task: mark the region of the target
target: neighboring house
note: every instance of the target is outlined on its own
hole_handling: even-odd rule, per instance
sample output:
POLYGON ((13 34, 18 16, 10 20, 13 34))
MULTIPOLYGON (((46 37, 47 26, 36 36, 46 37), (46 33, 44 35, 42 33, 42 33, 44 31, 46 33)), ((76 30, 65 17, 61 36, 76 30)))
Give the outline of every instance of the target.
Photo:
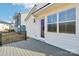
POLYGON ((10 23, 4 22, 5 21, 0 21, 0 32, 9 32, 10 27, 10 23))
POLYGON ((20 13, 16 13, 13 17, 13 27, 16 32, 20 31, 21 19, 21 14, 20 13))
POLYGON ((14 25, 12 21, 10 24, 10 31, 14 31, 14 25))
POLYGON ((28 13, 21 13, 21 31, 26 31, 26 24, 25 19, 28 13))
POLYGON ((28 13, 21 13, 21 25, 26 25, 25 19, 28 13))
POLYGON ((14 17, 13 18, 13 22, 12 20, 13 24, 13 27, 16 32, 19 32, 26 31, 25 24, 26 26, 25 19, 27 15, 27 13, 16 13, 14 17))
POLYGON ((72 52, 78 54, 79 54, 79 6, 78 8, 79 4, 77 3, 54 3, 52 4, 48 3, 44 5, 43 6, 40 2, 39 7, 41 4, 41 7, 37 8, 38 6, 38 4, 35 5, 29 13, 26 18, 26 25, 27 35, 38 40, 42 41, 47 43, 58 47, 72 52))

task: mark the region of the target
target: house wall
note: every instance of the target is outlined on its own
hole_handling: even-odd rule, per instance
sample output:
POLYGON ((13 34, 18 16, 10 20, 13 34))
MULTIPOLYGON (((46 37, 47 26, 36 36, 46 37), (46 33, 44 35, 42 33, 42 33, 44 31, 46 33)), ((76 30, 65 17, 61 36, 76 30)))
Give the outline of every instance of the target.
POLYGON ((0 24, 0 32, 8 32, 9 28, 10 30, 10 25, 9 24, 1 23, 0 24))
MULTIPOLYGON (((65 49, 72 52, 79 54, 78 50, 79 52, 79 45, 78 47, 79 43, 78 44, 79 40, 79 29, 78 31, 79 27, 79 23, 78 25, 79 19, 77 18, 76 17, 77 22, 76 27, 77 25, 76 30, 76 34, 71 34, 61 33, 57 33, 47 32, 47 34, 45 42, 46 42, 52 45, 59 47, 63 49, 65 49)), ((68 5, 68 7, 61 10, 59 10, 56 12, 61 11, 74 7, 76 7, 76 11, 77 10, 76 14, 78 14, 79 10, 78 12, 79 8, 79 7, 77 7, 79 4, 74 4, 76 5, 72 4, 74 5, 70 7, 68 5)), ((79 16, 77 15, 76 15, 77 17, 79 16)))
POLYGON ((26 27, 27 35, 31 37, 35 37, 37 31, 36 30, 36 26, 34 22, 33 24, 33 21, 34 17, 32 16, 28 19, 30 20, 26 20, 26 27))
POLYGON ((40 26, 41 28, 40 24, 40 20, 37 20, 32 14, 28 20, 26 20, 26 26, 27 36, 34 38, 38 40, 44 41, 46 39, 42 38, 41 37, 41 32, 40 34, 41 30, 40 26), (33 18, 34 20, 35 18, 35 24, 34 22, 33 18))
POLYGON ((59 4, 55 6, 54 4, 55 10, 51 9, 53 8, 53 5, 45 10, 45 9, 33 16, 36 16, 36 23, 33 23, 33 18, 35 17, 31 16, 26 22, 27 32, 28 36, 35 38, 38 40, 40 40, 47 43, 61 48, 72 52, 78 54, 79 54, 79 23, 78 25, 79 21, 79 15, 78 17, 79 13, 79 7, 78 6, 79 4, 64 4, 60 5, 62 4, 59 5, 59 4), (57 13, 61 11, 63 11, 67 9, 73 8, 74 6, 76 9, 76 34, 70 34, 64 33, 60 33, 48 32, 47 29, 47 16, 53 13, 57 13), (40 34, 41 34, 40 30, 41 32, 40 22, 42 18, 45 18, 45 38, 41 38, 40 34))

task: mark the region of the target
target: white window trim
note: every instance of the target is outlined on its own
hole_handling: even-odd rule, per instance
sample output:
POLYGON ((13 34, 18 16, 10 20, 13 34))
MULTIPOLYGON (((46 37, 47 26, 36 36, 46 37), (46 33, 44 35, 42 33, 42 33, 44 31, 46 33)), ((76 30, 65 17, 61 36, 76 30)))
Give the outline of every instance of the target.
MULTIPOLYGON (((71 22, 75 22, 75 24, 77 20, 76 19, 76 18, 77 17, 75 13, 75 20, 71 20, 63 21, 58 21, 58 24, 62 23, 71 22)), ((76 35, 76 31, 75 29, 75 33, 74 34, 70 33, 63 33, 58 31, 60 35, 61 34, 70 35, 76 35)), ((58 12, 58 14, 61 12, 67 11, 68 10, 73 8, 68 8, 70 9, 66 9, 66 10, 58 12)), ((74 8, 76 9, 77 8, 73 7, 74 8)), ((76 23, 75 26, 76 27, 76 23)), ((76 29, 78 28, 74 28, 76 29)), ((76 11, 76 10, 75 9, 75 11, 76 11)), ((60 15, 58 15, 58 16, 59 16, 60 15)))
MULTIPOLYGON (((56 14, 57 17, 57 13, 52 13, 54 14, 49 14, 47 17, 47 25, 54 24, 58 25, 57 24, 57 21, 52 23, 48 23, 48 16, 56 14)), ((48 26, 47 28, 47 32, 51 32, 53 31, 48 31, 48 26)), ((57 33, 57 29, 56 32, 52 32, 55 33, 57 33)))
POLYGON ((57 11, 57 34, 59 34, 59 15, 57 11))
POLYGON ((61 23, 72 22, 77 21, 75 20, 69 20, 67 21, 60 21, 57 23, 61 23))
MULTIPOLYGON (((56 32, 52 32, 47 30, 48 32, 51 32, 51 33, 57 33, 57 34, 66 34, 67 35, 67 34, 70 35, 71 34, 71 35, 76 35, 76 30, 75 30, 75 34, 72 34, 72 33, 61 33, 61 32, 59 32, 59 25, 60 23, 73 22, 75 21, 76 22, 76 19, 75 20, 59 21, 59 14, 60 12, 57 12, 52 14, 56 14, 57 15, 57 22, 54 22, 54 23, 49 23, 47 22, 47 25, 49 25, 49 24, 57 24, 57 31, 56 32)), ((65 10, 63 11, 67 11, 68 9, 65 10)), ((75 27, 76 27, 76 24, 75 24, 75 27)), ((61 12, 63 12, 62 10, 61 12)), ((48 14, 51 15, 51 14, 48 14)), ((75 15, 77 15, 75 14, 75 15)), ((71 8, 72 9, 72 8, 71 8)), ((48 27, 47 27, 48 28, 48 27)), ((76 29, 76 28, 75 29, 76 29)))

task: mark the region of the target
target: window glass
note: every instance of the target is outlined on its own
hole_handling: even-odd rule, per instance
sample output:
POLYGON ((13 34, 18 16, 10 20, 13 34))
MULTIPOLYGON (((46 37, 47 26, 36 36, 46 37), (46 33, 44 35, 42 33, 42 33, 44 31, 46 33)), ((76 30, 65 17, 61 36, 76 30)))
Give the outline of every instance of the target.
POLYGON ((48 18, 48 23, 51 23, 51 16, 46 17, 48 18))
POLYGON ((51 32, 56 32, 57 30, 57 14, 51 14, 53 15, 49 15, 48 18, 48 31, 51 32))
POLYGON ((57 22, 57 14, 53 14, 52 16, 51 14, 51 20, 52 18, 51 22, 53 23, 57 22))
POLYGON ((71 33, 75 34, 75 33, 76 27, 75 29, 76 25, 75 27, 76 22, 75 24, 76 21, 72 22, 74 21, 70 21, 72 20, 76 20, 76 12, 75 8, 71 8, 73 9, 69 9, 65 11, 59 13, 59 21, 64 21, 62 22, 63 23, 59 22, 59 32, 64 33, 71 33), (69 22, 64 22, 67 21, 69 22))
POLYGON ((54 14, 50 15, 46 18, 48 18, 48 23, 53 23, 57 22, 57 14, 54 14))
POLYGON ((67 22, 65 23, 59 23, 59 32, 66 33, 71 33, 75 34, 75 22, 67 22))
MULTIPOLYGON (((77 9, 74 8, 70 9, 63 11, 58 14, 59 18, 58 16, 59 21, 58 22, 59 26, 58 29, 59 27, 59 32, 62 33, 70 33, 75 34, 76 32, 76 21, 70 21, 72 20, 76 20, 76 10, 77 9), (62 21, 64 22, 59 22, 62 21), (68 22, 65 22, 66 21, 68 22)), ((51 32, 57 32, 57 14, 51 14, 53 15, 49 15, 48 18, 48 31, 51 32)))
POLYGON ((76 12, 75 8, 73 8, 68 10, 67 10, 59 13, 59 21, 65 21, 72 20, 76 20, 76 12))
POLYGON ((71 33, 75 34, 75 28, 76 30, 75 23, 76 22, 68 22, 70 23, 66 23, 67 28, 66 31, 67 33, 71 33))
POLYGON ((48 31, 51 32, 56 32, 57 30, 57 24, 48 24, 48 31))
POLYGON ((65 21, 66 17, 65 18, 66 15, 65 10, 64 12, 60 12, 59 15, 59 21, 65 21))
POLYGON ((73 8, 68 10, 67 10, 66 14, 67 12, 67 20, 75 20, 76 16, 75 8, 73 8))
POLYGON ((64 23, 60 23, 59 26, 59 32, 60 32, 64 33, 65 31, 65 24, 64 23))

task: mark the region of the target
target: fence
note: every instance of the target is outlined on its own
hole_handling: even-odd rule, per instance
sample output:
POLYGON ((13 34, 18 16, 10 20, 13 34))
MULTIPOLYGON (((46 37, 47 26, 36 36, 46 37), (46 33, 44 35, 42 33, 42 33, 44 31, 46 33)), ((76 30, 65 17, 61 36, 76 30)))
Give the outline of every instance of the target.
POLYGON ((8 43, 14 42, 27 39, 26 37, 26 33, 25 32, 23 33, 12 32, 8 32, 10 33, 0 34, 0 45, 8 43))

